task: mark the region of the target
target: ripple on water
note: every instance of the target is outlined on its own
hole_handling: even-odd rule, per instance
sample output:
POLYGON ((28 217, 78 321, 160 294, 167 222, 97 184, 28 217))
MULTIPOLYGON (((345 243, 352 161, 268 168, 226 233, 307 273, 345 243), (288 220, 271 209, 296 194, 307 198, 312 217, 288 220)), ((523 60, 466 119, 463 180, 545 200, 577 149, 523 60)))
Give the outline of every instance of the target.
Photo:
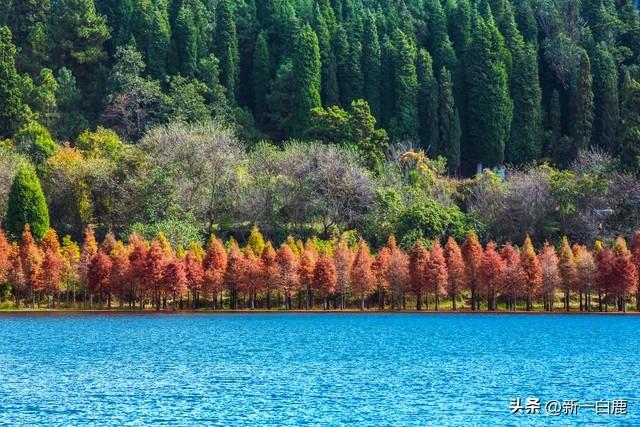
POLYGON ((13 425, 296 425, 368 425, 373 426, 440 425, 544 425, 549 419, 544 416, 509 416, 509 402, 512 398, 573 399, 590 404, 599 399, 629 399, 629 416, 606 417, 589 414, 554 419, 554 425, 640 425, 640 372, 636 337, 640 316, 518 316, 502 315, 348 314, 316 315, 294 314, 227 315, 0 316, 0 424, 13 425))

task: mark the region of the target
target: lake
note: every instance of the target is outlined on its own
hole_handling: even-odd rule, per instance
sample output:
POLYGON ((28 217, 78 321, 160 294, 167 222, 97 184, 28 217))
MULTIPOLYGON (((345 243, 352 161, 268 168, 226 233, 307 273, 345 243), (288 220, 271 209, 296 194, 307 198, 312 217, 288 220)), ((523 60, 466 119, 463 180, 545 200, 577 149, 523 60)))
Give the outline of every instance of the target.
MULTIPOLYGON (((459 425, 568 425, 640 425, 640 316, 465 314, 342 314, 0 314, 0 425, 219 425, 223 426, 300 425, 438 426, 459 425), (544 409, 548 400, 577 400, 578 413, 550 419, 544 409), (528 397, 541 399, 541 414, 511 414, 512 399, 520 398, 522 407, 528 397), (613 400, 627 400, 627 415, 604 415, 604 401, 612 412, 613 400), (598 402, 600 414, 590 407, 598 402)), ((619 412, 625 402, 617 402, 619 412)))

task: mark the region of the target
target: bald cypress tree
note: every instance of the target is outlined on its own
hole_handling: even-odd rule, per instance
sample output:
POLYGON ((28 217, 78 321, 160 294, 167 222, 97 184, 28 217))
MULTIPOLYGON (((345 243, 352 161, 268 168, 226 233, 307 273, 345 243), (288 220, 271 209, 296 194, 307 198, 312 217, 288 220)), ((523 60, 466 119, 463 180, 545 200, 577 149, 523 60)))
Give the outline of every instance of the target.
POLYGON ((216 10, 216 16, 215 53, 220 62, 221 83, 226 88, 227 94, 227 99, 234 104, 238 93, 239 63, 238 38, 237 38, 235 18, 230 0, 219 0, 216 10))
POLYGON ((21 114, 23 107, 21 97, 20 77, 17 72, 15 64, 15 60, 16 48, 12 41, 12 34, 8 27, 0 27, 0 139, 7 138, 11 136, 18 125, 18 120, 21 114))
POLYGON ((413 42, 400 30, 396 29, 393 34, 394 59, 393 63, 394 75, 395 112, 390 125, 391 135, 398 141, 407 140, 414 141, 418 141, 419 127, 417 100, 418 85, 416 67, 416 48, 413 42))
POLYGON ((423 148, 433 154, 438 155, 445 155, 439 143, 438 130, 438 85, 433 72, 433 66, 431 57, 429 53, 426 49, 419 49, 417 60, 418 92, 418 108, 420 131, 420 141, 423 148))
POLYGON ((304 24, 298 32, 295 39, 293 57, 293 80, 295 87, 295 102, 293 131, 295 135, 303 135, 309 125, 310 115, 313 108, 321 107, 321 100, 320 96, 321 84, 321 72, 320 55, 317 36, 308 24, 304 24))
POLYGON ((541 122, 542 118, 541 107, 541 89, 539 81, 536 49, 534 45, 530 43, 526 47, 518 48, 513 52, 513 70, 511 78, 511 93, 513 98, 514 108, 509 141, 506 147, 506 161, 517 164, 522 164, 539 158, 542 152, 541 141, 541 122))
POLYGON ((381 116, 382 88, 382 66, 381 49, 379 41, 377 27, 374 15, 368 12, 364 22, 364 31, 362 45, 362 70, 364 86, 364 95, 371 109, 372 114, 379 120, 381 116))
POLYGON ((451 172, 455 172, 460 166, 461 145, 461 132, 459 115, 454 102, 451 73, 446 68, 442 68, 439 74, 438 83, 438 136, 439 154, 447 157, 447 164, 448 168, 451 172))
POLYGON ((501 40, 495 37, 497 31, 489 10, 489 17, 485 19, 479 16, 475 19, 472 41, 467 53, 465 69, 468 108, 467 113, 467 125, 468 139, 471 145, 470 150, 470 155, 472 159, 482 163, 486 166, 493 166, 501 164, 504 160, 504 150, 509 134, 513 111, 513 105, 509 95, 507 71, 502 53, 504 46, 501 40))
POLYGON ((617 130, 620 117, 620 112, 618 88, 618 73, 617 68, 610 52, 606 44, 602 42, 598 44, 594 53, 593 68, 593 84, 595 115, 594 136, 593 140, 596 145, 606 149, 614 149, 617 130))
POLYGON ((582 50, 580 54, 580 59, 578 68, 576 74, 573 79, 571 91, 571 129, 574 147, 572 155, 576 154, 578 150, 585 149, 590 145, 593 130, 594 114, 594 101, 590 59, 586 51, 582 50))

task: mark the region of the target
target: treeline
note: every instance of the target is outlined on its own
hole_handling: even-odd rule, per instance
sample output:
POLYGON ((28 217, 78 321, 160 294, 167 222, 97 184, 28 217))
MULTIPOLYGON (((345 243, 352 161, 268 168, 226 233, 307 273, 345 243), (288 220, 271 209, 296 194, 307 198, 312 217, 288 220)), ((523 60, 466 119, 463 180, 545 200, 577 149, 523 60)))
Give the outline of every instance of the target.
POLYGON ((639 311, 640 232, 635 233, 630 250, 621 236, 611 248, 597 241, 592 249, 563 240, 558 249, 546 242, 537 254, 528 236, 520 248, 508 243, 498 247, 493 241, 483 247, 474 233, 470 233, 461 245, 450 236, 443 247, 438 239, 428 248, 419 240, 408 252, 397 246, 394 236, 374 255, 366 243, 346 235, 334 240, 309 239, 306 243, 289 238, 278 247, 266 241, 255 225, 244 248, 232 239, 224 243, 212 235, 204 249, 197 241, 187 248, 180 246, 174 249, 161 233, 149 243, 133 233, 126 244, 109 233, 100 245, 89 227, 81 248, 67 236, 60 243, 54 229, 48 229, 38 245, 27 224, 19 242, 10 243, 0 231, 0 284, 4 284, 2 298, 13 300, 15 306, 39 306, 45 300, 48 307, 120 308, 191 309, 207 308, 218 309, 339 309, 405 309, 413 303, 417 310, 446 308, 496 311, 501 307, 507 310, 533 310, 537 308, 553 311, 560 294, 564 311, 569 311, 577 305, 580 311, 608 311, 609 305, 624 312, 634 296, 639 311))
POLYGON ((594 145, 608 151, 628 170, 637 172, 640 141, 640 70, 640 18, 632 0, 317 0, 143 0, 65 0, 32 2, 5 0, 0 9, 0 113, 0 138, 10 138, 26 152, 44 150, 38 140, 49 131, 57 141, 74 141, 83 130, 100 125, 112 128, 127 142, 137 142, 151 127, 176 121, 192 123, 218 119, 233 123, 244 140, 310 138, 356 146, 368 153, 368 166, 375 170, 389 143, 408 142, 431 157, 444 156, 452 173, 467 164, 472 171, 478 163, 491 167, 507 162, 520 165, 545 159, 566 167, 580 151, 594 145), (379 128, 365 138, 350 120, 369 113, 379 128))

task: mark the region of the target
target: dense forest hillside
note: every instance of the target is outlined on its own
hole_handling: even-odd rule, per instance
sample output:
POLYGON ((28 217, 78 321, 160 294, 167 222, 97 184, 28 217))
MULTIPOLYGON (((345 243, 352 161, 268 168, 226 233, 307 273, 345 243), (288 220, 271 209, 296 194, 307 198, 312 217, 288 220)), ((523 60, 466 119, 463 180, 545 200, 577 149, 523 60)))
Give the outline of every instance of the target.
POLYGON ((150 238, 161 230, 177 244, 202 239, 212 232, 243 239, 254 222, 272 239, 319 234, 326 238, 354 229, 377 247, 392 233, 406 249, 419 239, 428 241, 450 235, 462 238, 473 228, 485 239, 522 241, 529 233, 537 244, 566 235, 584 243, 630 233, 638 223, 640 154, 640 15, 631 0, 6 0, 0 6, 0 209, 7 214, 0 224, 16 239, 28 221, 38 238, 51 226, 79 240, 87 226, 125 236, 133 230, 150 238))

